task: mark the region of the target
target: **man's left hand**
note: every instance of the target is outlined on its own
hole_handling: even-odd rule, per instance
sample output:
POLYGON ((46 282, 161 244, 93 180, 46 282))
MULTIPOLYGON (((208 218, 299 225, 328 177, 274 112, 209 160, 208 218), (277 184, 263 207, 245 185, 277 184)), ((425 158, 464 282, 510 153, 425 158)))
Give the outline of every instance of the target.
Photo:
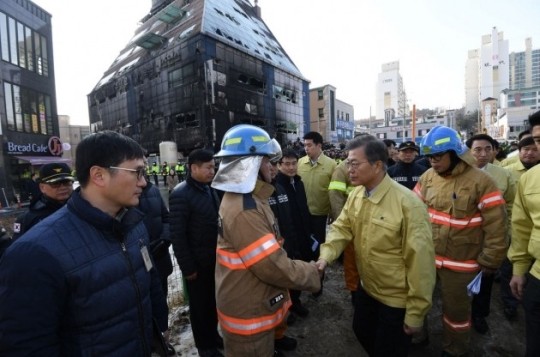
POLYGON ((412 334, 420 332, 422 329, 422 327, 415 327, 409 326, 406 324, 404 324, 403 327, 404 332, 408 335, 412 335, 412 334))

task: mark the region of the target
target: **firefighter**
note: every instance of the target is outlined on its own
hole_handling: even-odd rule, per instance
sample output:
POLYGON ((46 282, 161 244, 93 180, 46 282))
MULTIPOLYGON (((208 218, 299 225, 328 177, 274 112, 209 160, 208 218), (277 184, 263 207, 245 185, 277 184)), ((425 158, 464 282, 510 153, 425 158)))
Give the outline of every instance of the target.
POLYGON ((427 205, 432 226, 435 249, 435 261, 437 269, 437 277, 440 282, 443 316, 443 356, 461 356, 468 352, 470 339, 471 317, 471 299, 467 293, 467 286, 480 271, 485 275, 493 274, 503 261, 506 251, 506 228, 507 224, 504 198, 489 174, 475 168, 475 160, 462 143, 458 133, 449 127, 436 126, 422 139, 421 150, 428 158, 432 167, 422 175, 414 191, 427 205))
POLYGON ((319 274, 314 262, 310 263, 289 259, 277 240, 280 235, 278 225, 268 202, 274 188, 271 184, 270 159, 279 157, 281 152, 279 144, 260 128, 249 125, 238 125, 228 130, 222 141, 221 150, 215 157, 223 158, 211 187, 225 192, 220 207, 219 216, 216 272, 216 296, 218 316, 224 339, 226 356, 254 356, 269 357, 274 355, 274 329, 285 319, 291 303, 287 289, 318 291, 320 287, 319 274))

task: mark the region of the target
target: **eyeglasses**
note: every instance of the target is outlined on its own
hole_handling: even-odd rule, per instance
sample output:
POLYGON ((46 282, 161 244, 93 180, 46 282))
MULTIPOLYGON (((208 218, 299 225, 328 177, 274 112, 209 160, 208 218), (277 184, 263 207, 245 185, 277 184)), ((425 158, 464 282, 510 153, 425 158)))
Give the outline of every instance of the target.
POLYGON ((355 170, 359 168, 361 164, 366 163, 368 163, 368 161, 352 161, 346 160, 348 161, 345 161, 346 168, 350 170, 355 170))
POLYGON ((445 154, 449 153, 448 152, 444 152, 442 153, 430 155, 425 155, 428 160, 435 162, 439 162, 445 154))
POLYGON ((50 183, 45 183, 55 189, 60 187, 63 186, 71 186, 73 185, 73 181, 67 180, 63 181, 61 181, 50 183))
POLYGON ((127 171, 131 172, 136 173, 137 179, 138 180, 139 180, 144 177, 145 169, 144 167, 143 167, 136 169, 125 168, 113 166, 110 166, 109 169, 113 169, 127 171))
POLYGON ((488 146, 488 147, 483 148, 481 147, 477 147, 472 150, 475 154, 479 154, 483 152, 487 153, 485 154, 490 154, 492 152, 492 148, 488 146))

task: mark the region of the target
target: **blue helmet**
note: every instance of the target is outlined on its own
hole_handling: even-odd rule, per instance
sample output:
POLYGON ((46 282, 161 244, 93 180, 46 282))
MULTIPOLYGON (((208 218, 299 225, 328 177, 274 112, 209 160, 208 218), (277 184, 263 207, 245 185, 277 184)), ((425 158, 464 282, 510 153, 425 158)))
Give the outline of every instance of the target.
POLYGON ((422 155, 431 155, 443 153, 449 151, 454 151, 458 156, 466 152, 467 148, 462 142, 459 133, 451 128, 444 126, 435 126, 423 137, 420 145, 422 155))
POLYGON ((218 158, 236 156, 236 157, 247 156, 267 156, 271 159, 275 159, 281 157, 281 148, 279 144, 275 139, 271 139, 268 133, 264 130, 256 126, 245 124, 240 124, 229 129, 225 134, 223 138, 220 151, 214 156, 218 158))

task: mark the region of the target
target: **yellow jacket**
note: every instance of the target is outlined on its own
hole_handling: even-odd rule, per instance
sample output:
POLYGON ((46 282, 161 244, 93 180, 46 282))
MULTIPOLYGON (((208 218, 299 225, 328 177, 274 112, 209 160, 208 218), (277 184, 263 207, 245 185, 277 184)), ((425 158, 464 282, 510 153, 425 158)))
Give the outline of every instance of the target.
POLYGON ((506 203, 507 218, 507 238, 508 236, 507 244, 509 243, 511 227, 511 218, 512 208, 516 192, 516 182, 511 172, 505 168, 488 163, 485 168, 485 171, 491 176, 495 183, 497 187, 502 193, 504 199, 506 203))
POLYGON ((305 187, 309 211, 313 215, 327 215, 331 213, 331 210, 328 189, 333 172, 337 165, 334 160, 321 153, 316 164, 312 166, 309 158, 307 155, 299 159, 298 164, 298 175, 301 177, 305 187))
POLYGON ((509 170, 512 174, 514 178, 514 179, 517 183, 520 179, 520 178, 527 170, 523 164, 519 159, 517 160, 503 168, 509 170))
POLYGON ((435 250, 437 257, 437 263, 440 268, 441 259, 449 259, 451 264, 445 266, 443 261, 443 267, 454 270, 459 270, 454 262, 466 262, 468 271, 476 271, 480 269, 480 265, 495 269, 499 267, 505 256, 507 246, 506 241, 506 229, 507 225, 505 203, 501 193, 492 178, 486 173, 481 170, 471 166, 464 161, 460 161, 449 176, 440 176, 431 168, 422 175, 414 190, 426 204, 432 225, 435 250))
POLYGON ((354 188, 350 183, 350 180, 348 174, 348 170, 346 166, 346 162, 343 161, 334 169, 328 189, 331 208, 331 217, 334 221, 338 217, 346 201, 349 194, 354 188))
POLYGON ((522 276, 530 269, 530 273, 539 280, 540 278, 540 166, 535 166, 523 174, 517 186, 517 192, 514 203, 512 218, 512 239, 510 248, 508 252, 508 258, 513 264, 513 274, 522 276))
POLYGON ((364 186, 358 186, 351 193, 338 219, 331 226, 325 242, 321 247, 320 257, 330 263, 338 257, 349 242, 353 241, 356 254, 356 261, 361 279, 362 286, 369 295, 387 306, 406 309, 405 321, 407 325, 417 327, 422 326, 424 317, 431 307, 433 290, 435 282, 434 252, 431 229, 425 207, 411 191, 397 183, 387 175, 368 198, 364 186))

